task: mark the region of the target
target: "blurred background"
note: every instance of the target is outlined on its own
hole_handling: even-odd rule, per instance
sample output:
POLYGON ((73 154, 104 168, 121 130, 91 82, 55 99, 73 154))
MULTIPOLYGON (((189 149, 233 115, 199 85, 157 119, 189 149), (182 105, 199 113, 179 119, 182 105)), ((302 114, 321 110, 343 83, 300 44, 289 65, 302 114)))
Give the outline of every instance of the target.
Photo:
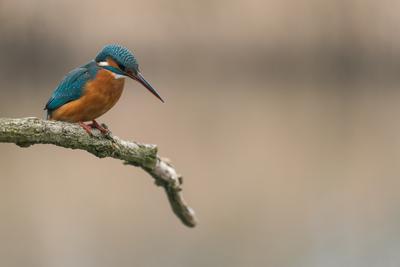
POLYGON ((116 107, 99 119, 110 127, 115 135, 125 139, 158 144, 160 156, 168 156, 185 178, 184 193, 200 219, 198 227, 191 229, 184 227, 171 211, 162 189, 154 186, 152 179, 142 171, 111 159, 98 159, 87 153, 41 144, 25 150, 10 144, 0 144, 0 265, 9 267, 30 266, 50 267, 161 266, 272 266, 276 267, 323 266, 400 266, 400 198, 399 194, 400 156, 400 38, 397 30, 400 24, 400 1, 344 0, 290 0, 116 1, 62 1, 0 0, 0 117, 44 117, 43 107, 53 90, 68 71, 91 60, 106 43, 120 43, 133 50, 145 76, 167 101, 164 105, 134 81, 127 81, 124 93, 116 107))

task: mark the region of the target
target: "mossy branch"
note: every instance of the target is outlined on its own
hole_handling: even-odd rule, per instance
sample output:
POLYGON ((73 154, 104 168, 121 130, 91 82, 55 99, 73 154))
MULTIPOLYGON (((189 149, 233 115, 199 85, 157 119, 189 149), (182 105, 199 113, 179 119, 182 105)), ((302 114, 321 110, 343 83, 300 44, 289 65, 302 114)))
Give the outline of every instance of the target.
POLYGON ((182 196, 182 176, 178 174, 168 160, 162 158, 157 155, 157 147, 153 145, 125 141, 111 135, 104 136, 97 130, 93 130, 93 136, 89 136, 79 125, 63 122, 44 120, 36 118, 19 118, 15 119, 5 118, 0 118, 0 143, 14 143, 21 147, 28 147, 35 144, 51 144, 62 147, 67 148, 84 150, 100 158, 109 157, 121 160, 127 165, 132 165, 140 167, 150 174, 155 180, 156 185, 162 186, 167 194, 172 209, 185 225, 193 228, 197 223, 194 212, 186 203, 182 196))

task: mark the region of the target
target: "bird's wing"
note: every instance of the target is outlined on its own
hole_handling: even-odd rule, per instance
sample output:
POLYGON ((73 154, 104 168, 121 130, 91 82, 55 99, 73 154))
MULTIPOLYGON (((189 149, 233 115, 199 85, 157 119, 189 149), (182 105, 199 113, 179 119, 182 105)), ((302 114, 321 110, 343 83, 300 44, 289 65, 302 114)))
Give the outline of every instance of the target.
POLYGON ((69 102, 78 99, 83 93, 84 87, 87 81, 91 80, 93 77, 93 73, 88 69, 88 65, 75 69, 66 75, 59 85, 54 91, 51 97, 47 103, 45 107, 48 111, 52 111, 69 102))

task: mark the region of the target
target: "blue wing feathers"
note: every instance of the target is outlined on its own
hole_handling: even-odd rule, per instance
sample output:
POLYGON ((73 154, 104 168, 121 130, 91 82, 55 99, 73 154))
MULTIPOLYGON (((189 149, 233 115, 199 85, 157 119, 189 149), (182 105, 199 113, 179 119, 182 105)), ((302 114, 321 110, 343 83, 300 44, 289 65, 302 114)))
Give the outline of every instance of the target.
POLYGON ((82 94, 85 78, 86 69, 79 68, 72 71, 61 81, 60 85, 56 88, 51 97, 46 105, 46 109, 50 110, 54 110, 68 102, 78 99, 82 94))
POLYGON ((44 108, 50 112, 56 109, 69 102, 77 99, 82 96, 84 89, 86 83, 91 80, 95 77, 97 70, 97 66, 93 61, 88 64, 73 70, 65 76, 59 85, 54 91, 51 97, 44 108))

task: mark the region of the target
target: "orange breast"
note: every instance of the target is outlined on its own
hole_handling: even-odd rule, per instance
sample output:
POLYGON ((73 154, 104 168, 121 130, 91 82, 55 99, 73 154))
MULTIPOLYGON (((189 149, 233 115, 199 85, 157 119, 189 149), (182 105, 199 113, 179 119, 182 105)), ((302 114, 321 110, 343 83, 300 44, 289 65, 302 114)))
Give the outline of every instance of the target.
POLYGON ((122 93, 124 84, 124 79, 115 79, 111 72, 105 70, 99 70, 95 79, 89 82, 85 87, 83 95, 78 99, 65 104, 52 113, 50 119, 72 122, 87 121, 94 120, 102 115, 113 107, 119 99, 122 93))

